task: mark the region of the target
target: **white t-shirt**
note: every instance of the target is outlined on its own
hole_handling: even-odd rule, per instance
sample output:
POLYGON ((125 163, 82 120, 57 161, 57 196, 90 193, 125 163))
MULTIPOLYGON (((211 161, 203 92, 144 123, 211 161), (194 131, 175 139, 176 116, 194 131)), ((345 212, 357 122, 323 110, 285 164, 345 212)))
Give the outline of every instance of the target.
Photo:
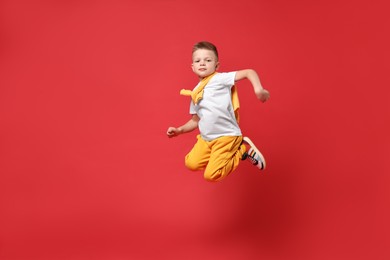
POLYGON ((242 134, 235 117, 231 99, 231 89, 235 82, 235 78, 236 72, 228 72, 226 73, 218 73, 212 77, 204 89, 203 98, 196 106, 191 100, 190 111, 191 114, 196 114, 199 116, 200 120, 198 125, 201 137, 206 141, 210 141, 223 136, 241 136, 242 134))

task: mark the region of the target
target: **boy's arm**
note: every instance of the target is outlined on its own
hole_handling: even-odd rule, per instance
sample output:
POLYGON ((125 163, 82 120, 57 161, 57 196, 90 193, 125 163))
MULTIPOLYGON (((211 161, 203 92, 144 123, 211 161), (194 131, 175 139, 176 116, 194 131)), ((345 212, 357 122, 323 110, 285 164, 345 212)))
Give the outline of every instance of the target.
POLYGON ((177 128, 175 127, 169 127, 167 131, 167 136, 170 138, 177 136, 184 133, 190 132, 194 130, 198 127, 199 118, 195 113, 190 120, 188 122, 181 126, 177 128))
POLYGON ((250 69, 246 69, 244 70, 240 70, 236 72, 235 81, 238 81, 244 79, 248 79, 251 83, 253 87, 255 94, 260 101, 264 102, 268 100, 270 96, 269 92, 265 89, 263 88, 257 73, 254 70, 250 69))

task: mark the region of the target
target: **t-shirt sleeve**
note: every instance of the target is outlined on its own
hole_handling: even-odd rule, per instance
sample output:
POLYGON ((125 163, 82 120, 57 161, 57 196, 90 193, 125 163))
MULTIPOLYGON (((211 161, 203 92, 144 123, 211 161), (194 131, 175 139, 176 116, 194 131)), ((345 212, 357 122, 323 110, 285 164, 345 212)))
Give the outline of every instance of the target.
POLYGON ((196 114, 195 107, 194 103, 193 103, 191 99, 190 104, 189 112, 191 115, 196 114))
POLYGON ((221 73, 221 80, 222 84, 227 86, 232 87, 234 84, 235 86, 235 81, 236 71, 232 71, 234 72, 229 72, 221 73))

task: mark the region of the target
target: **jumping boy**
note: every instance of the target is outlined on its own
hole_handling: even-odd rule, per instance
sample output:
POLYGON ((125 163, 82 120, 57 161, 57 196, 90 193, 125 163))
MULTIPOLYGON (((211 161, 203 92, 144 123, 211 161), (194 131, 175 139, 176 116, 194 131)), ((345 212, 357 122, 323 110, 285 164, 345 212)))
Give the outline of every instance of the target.
POLYGON ((243 79, 247 79, 251 82, 256 96, 262 102, 267 101, 270 97, 269 92, 262 87, 260 80, 256 72, 252 69, 248 69, 231 72, 218 73, 219 63, 218 52, 216 46, 209 42, 198 42, 193 46, 192 59, 192 70, 198 76, 200 81, 193 91, 182 90, 181 94, 191 96, 190 113, 193 117, 181 127, 168 127, 167 134, 169 138, 175 137, 181 134, 190 132, 198 128, 200 133, 197 137, 197 141, 193 148, 185 157, 185 164, 188 169, 195 171, 200 170, 204 170, 204 178, 209 181, 219 181, 223 179, 236 169, 241 160, 249 159, 252 164, 256 166, 261 170, 265 169, 266 163, 263 156, 248 137, 243 137, 238 124, 238 100, 237 93, 235 89, 235 82, 243 79))

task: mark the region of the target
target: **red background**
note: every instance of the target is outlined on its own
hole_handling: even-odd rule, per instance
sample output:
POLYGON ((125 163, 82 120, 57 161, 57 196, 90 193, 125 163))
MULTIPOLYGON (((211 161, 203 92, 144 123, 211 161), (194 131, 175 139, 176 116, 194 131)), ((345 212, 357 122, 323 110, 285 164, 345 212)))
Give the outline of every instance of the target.
POLYGON ((386 1, 262 1, 176 1, 172 0, 108 1, 20 1, 2 0, 0 7, 0 258, 5 260, 18 259, 354 259, 389 259, 390 152, 389 59, 389 19, 386 1), (170 140, 164 135, 168 126, 181 124, 188 120, 188 99, 178 95, 179 89, 193 87, 197 80, 190 68, 192 44, 201 40, 211 41, 219 47, 222 72, 253 67, 258 72, 263 84, 271 92, 271 99, 265 104, 258 102, 248 81, 240 83, 242 131, 259 145, 267 158, 268 168, 262 174, 246 162, 222 183, 207 183, 201 173, 190 172, 184 167, 183 158, 195 141, 196 132, 170 140))

